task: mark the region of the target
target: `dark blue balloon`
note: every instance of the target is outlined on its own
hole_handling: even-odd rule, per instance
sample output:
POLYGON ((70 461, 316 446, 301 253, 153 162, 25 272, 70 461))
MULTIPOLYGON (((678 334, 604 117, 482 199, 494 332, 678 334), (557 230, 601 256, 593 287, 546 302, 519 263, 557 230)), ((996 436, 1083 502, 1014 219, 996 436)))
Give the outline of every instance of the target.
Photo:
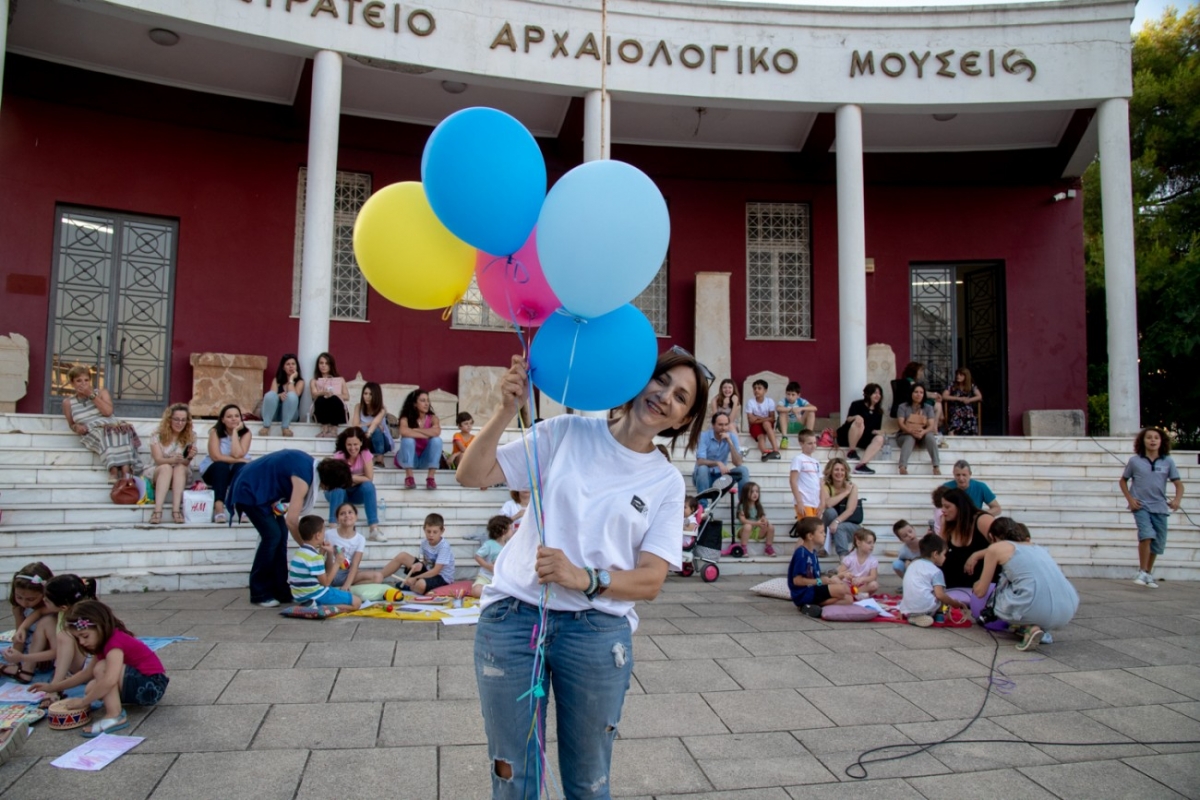
POLYGON ((441 122, 430 136, 423 153, 421 172, 425 193, 436 216, 454 235, 476 248, 495 255, 511 255, 525 243, 536 224, 546 192, 547 179, 544 159, 534 138, 520 122, 508 114, 491 108, 473 107, 456 112, 441 122))
POLYGON ((607 314, 586 320, 562 313, 551 314, 535 336, 530 349, 530 363, 533 383, 544 393, 562 405, 585 411, 601 411, 620 406, 637 395, 650 382, 657 359, 657 340, 652 326, 642 312, 630 303, 607 314))

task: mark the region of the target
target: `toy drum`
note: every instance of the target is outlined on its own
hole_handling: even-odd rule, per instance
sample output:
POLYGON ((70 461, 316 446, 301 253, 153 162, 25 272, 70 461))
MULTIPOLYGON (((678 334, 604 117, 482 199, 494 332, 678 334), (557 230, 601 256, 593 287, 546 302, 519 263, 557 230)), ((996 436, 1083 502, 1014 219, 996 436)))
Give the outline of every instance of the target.
POLYGON ((49 728, 57 730, 69 730, 81 727, 89 723, 90 719, 90 709, 69 709, 66 700, 60 700, 49 707, 47 714, 49 728))

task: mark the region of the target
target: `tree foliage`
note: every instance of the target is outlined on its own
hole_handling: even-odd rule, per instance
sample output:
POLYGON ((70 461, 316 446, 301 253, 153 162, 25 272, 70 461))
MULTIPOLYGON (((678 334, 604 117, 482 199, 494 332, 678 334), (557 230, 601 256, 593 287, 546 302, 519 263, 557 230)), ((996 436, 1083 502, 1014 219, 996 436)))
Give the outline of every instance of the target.
MULTIPOLYGON (((1148 22, 1133 38, 1133 94, 1129 104, 1137 280, 1142 424, 1161 424, 1173 429, 1194 447, 1200 437, 1200 7, 1193 5, 1181 14, 1169 6, 1160 20, 1148 22)), ((1089 395, 1107 391, 1107 363, 1103 286, 1103 255, 1098 164, 1093 163, 1085 174, 1085 254, 1087 265, 1089 332, 1089 395)))

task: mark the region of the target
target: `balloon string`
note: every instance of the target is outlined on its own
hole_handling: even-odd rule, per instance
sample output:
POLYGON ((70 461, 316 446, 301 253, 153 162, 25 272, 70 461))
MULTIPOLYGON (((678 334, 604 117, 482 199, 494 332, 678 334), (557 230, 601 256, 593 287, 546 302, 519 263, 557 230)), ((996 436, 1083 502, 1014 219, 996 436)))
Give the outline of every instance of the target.
POLYGON ((494 265, 499 262, 505 262, 505 273, 506 277, 511 277, 513 281, 519 284, 524 284, 529 282, 531 278, 530 272, 524 263, 510 255, 493 258, 483 269, 485 273, 494 265))
POLYGON ((582 324, 586 324, 589 320, 574 316, 563 308, 559 308, 556 312, 573 318, 576 324, 567 366, 567 373, 563 391, 562 404, 570 408, 570 403, 568 402, 570 381, 573 370, 573 366, 576 355, 577 345, 582 324))

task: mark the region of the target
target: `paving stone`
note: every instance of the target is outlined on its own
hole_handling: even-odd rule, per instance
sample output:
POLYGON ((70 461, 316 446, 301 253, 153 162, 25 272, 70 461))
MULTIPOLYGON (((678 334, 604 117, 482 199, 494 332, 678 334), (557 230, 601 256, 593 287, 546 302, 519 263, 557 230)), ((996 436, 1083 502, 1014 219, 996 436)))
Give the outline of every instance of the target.
POLYGON ((175 642, 157 653, 168 674, 173 674, 175 670, 193 669, 215 647, 215 643, 199 641, 197 642, 175 642))
POLYGON ((443 664, 453 664, 474 665, 474 641, 431 641, 397 642, 392 666, 401 667, 436 666, 443 664))
POLYGON ((964 727, 969 720, 958 719, 928 723, 901 724, 896 727, 915 742, 930 743, 954 736, 953 741, 934 747, 927 752, 957 773, 983 771, 1041 764, 1056 763, 1055 760, 1033 746, 1016 741, 1016 737, 1008 731, 985 719, 976 720, 963 732, 964 727), (978 741, 985 739, 1013 739, 1013 743, 986 742, 978 741))
POLYGON ((438 667, 436 672, 437 690, 437 698, 441 700, 478 699, 479 695, 474 665, 444 665, 438 667))
POLYGON ((1176 754, 1138 757, 1121 759, 1125 764, 1171 788, 1187 797, 1194 797, 1200 794, 1200 754, 1194 753, 1176 754))
MULTIPOLYGON (((652 641, 669 659, 707 659, 748 657, 752 654, 736 642, 731 636, 724 634, 710 634, 708 635, 671 636, 659 636, 651 637, 652 641)), ((637 653, 635 648, 635 659, 637 653)))
POLYGON ((1180 795, 1131 767, 1118 761, 1092 762, 1023 768, 1021 772, 1063 800, 1127 800, 1132 797, 1141 800, 1156 800, 1160 798, 1178 798, 1180 795))
POLYGON ((320 620, 295 620, 296 624, 277 625, 266 639, 274 642, 285 641, 314 642, 319 641, 349 641, 354 637, 358 623, 355 617, 339 617, 334 619, 320 620), (311 630, 304 626, 312 626, 311 630))
MULTIPOLYGON (((1173 613, 1150 616, 1136 616, 1128 618, 1134 623, 1149 625, 1176 635, 1193 635, 1200 634, 1200 620, 1178 614, 1173 613)), ((1144 631, 1134 635, 1145 635, 1144 631)), ((1196 607, 1192 606, 1193 612, 1196 607)))
POLYGON ((729 733, 727 727, 699 694, 648 694, 627 696, 623 707, 619 729, 621 739, 640 739, 705 734, 729 733))
MULTIPOLYGON (((1091 628, 1099 634, 1098 639, 1110 639, 1115 638, 1130 639, 1143 637, 1160 632, 1166 635, 1165 631, 1144 621, 1138 621, 1123 617, 1110 616, 1102 618, 1092 618, 1079 620, 1077 624, 1081 627, 1091 628)), ((1141 616, 1142 620, 1148 619, 1141 616)))
MULTIPOLYGON (((303 643, 264 642, 254 643, 222 642, 217 644, 196 666, 199 668, 248 669, 289 669, 295 666, 296 662, 305 648, 303 643)), ((169 651, 173 645, 163 652, 169 651)))
POLYGON ((359 620, 352 641, 390 641, 408 644, 418 642, 435 641, 438 637, 438 628, 444 627, 438 624, 410 621, 393 620, 365 617, 355 617, 359 620))
POLYGON ((635 659, 634 674, 645 693, 651 694, 668 693, 693 693, 699 688, 709 691, 728 691, 743 688, 727 674, 716 662, 710 659, 670 660, 639 662, 635 659))
MULTIPOLYGON (((218 593, 214 590, 210 592, 201 591, 167 592, 159 594, 149 592, 148 597, 157 597, 158 601, 150 604, 155 610, 218 610, 223 609, 231 605, 231 599, 227 593, 218 593)), ((249 603, 249 597, 247 591, 245 604, 241 607, 248 611, 252 611, 255 607, 249 603)), ((123 600, 129 595, 122 595, 123 600)))
POLYGON ((671 620, 660 618, 640 618, 637 630, 637 634, 647 636, 660 634, 665 635, 683 633, 671 620))
POLYGON ((888 682, 917 681, 917 677, 909 673, 891 661, 873 653, 859 653, 849 657, 839 654, 819 654, 800 656, 801 660, 808 664, 829 681, 840 686, 866 684, 878 684, 888 682))
POLYGON ((797 608, 789 603, 785 606, 781 605, 772 613, 765 613, 761 616, 746 619, 750 624, 759 631, 767 632, 786 631, 823 631, 831 629, 829 624, 800 613, 797 608))
POLYGON ((1087 672, 1064 673, 1056 675, 1057 678, 1114 706, 1124 706, 1186 702, 1189 698, 1125 670, 1100 670, 1087 672))
MULTIPOLYGON (((901 777, 905 778, 930 775, 946 774, 952 772, 949 768, 927 753, 920 753, 910 757, 877 763, 869 763, 870 756, 864 756, 867 779, 874 780, 901 777)), ((850 782, 857 786, 862 778, 857 777, 853 778, 846 774, 848 769, 854 776, 863 776, 863 769, 855 765, 866 748, 857 748, 851 751, 819 754, 816 756, 838 780, 844 783, 850 782)), ((883 755, 899 755, 899 752, 891 752, 883 755)), ((853 789, 845 790, 853 794, 853 789)))
POLYGON ((637 611, 639 619, 664 618, 669 619, 680 617, 696 618, 697 614, 681 603, 662 603, 652 602, 638 604, 637 611))
POLYGON ((1126 670, 1131 674, 1144 678, 1174 691, 1200 701, 1200 666, 1193 664, 1158 667, 1133 668, 1126 670))
POLYGON ((999 797, 1016 797, 1022 800, 1052 800, 1055 796, 1013 768, 976 772, 966 779, 959 775, 936 776, 909 778, 907 782, 927 800, 992 800, 999 797))
POLYGON ((617 797, 656 794, 668 786, 673 794, 710 791, 714 788, 678 738, 653 738, 633 740, 625 739, 623 734, 614 744, 611 780, 612 794, 617 797))
POLYGON ((922 710, 937 719, 969 719, 979 712, 986 696, 986 705, 983 709, 983 716, 991 716, 1022 713, 1023 709, 1005 701, 997 691, 987 692, 985 688, 966 679, 959 678, 946 680, 891 684, 886 685, 922 710))
POLYGON ((443 700, 439 701, 409 701, 385 703, 382 721, 379 728, 379 745, 385 747, 433 745, 480 744, 487 743, 480 706, 477 700, 443 700))
POLYGON ((38 757, 32 756, 21 756, 12 758, 0 766, 0 793, 2 793, 15 783, 21 776, 38 762, 38 757))
POLYGON ((340 641, 338 642, 317 642, 307 645, 295 666, 303 668, 340 667, 352 668, 387 667, 392 665, 396 645, 389 641, 340 641))
MULTIPOLYGON (((448 746, 438 747, 438 765, 437 770, 439 793, 423 795, 430 798, 437 797, 441 800, 491 800, 491 766, 486 745, 448 746)), ((548 751, 554 753, 551 761, 557 771, 556 747, 550 744, 548 751)), ((385 800, 396 800, 400 795, 393 790, 392 796, 385 796, 385 800)), ((381 752, 402 752, 402 749, 389 749, 381 752)))
POLYGON ((747 604, 719 602, 721 603, 688 604, 687 608, 693 612, 696 616, 705 618, 726 617, 737 617, 753 613, 752 607, 747 604))
POLYGON ((335 703, 418 699, 425 700, 437 697, 437 666, 409 667, 347 668, 339 670, 329 701, 335 703))
POLYGON ((1099 709, 1083 712, 1089 717, 1161 753, 1195 752, 1200 750, 1200 721, 1162 706, 1148 705, 1130 707, 1099 709), (1172 741, 1191 742, 1191 744, 1172 745, 1152 744, 1157 741, 1172 741))
POLYGON ((750 690, 734 692, 705 692, 702 696, 729 730, 738 733, 770 731, 794 731, 815 728, 831 727, 835 724, 795 690, 786 688, 770 690, 750 690))
POLYGON ((271 707, 251 746, 255 749, 290 750, 298 749, 350 749, 375 747, 382 703, 342 703, 332 708, 327 703, 322 703, 275 705, 271 707))
POLYGON ((161 706, 201 705, 213 705, 237 672, 232 670, 206 669, 204 670, 174 670, 169 672, 169 682, 168 689, 159 704, 161 706))
POLYGON ((685 634, 720 634, 724 633, 733 634, 742 633, 757 630, 746 620, 736 616, 702 616, 696 619, 684 618, 676 618, 672 624, 685 634))
MULTIPOLYGON (((1031 653, 1017 651, 1013 645, 1016 640, 1003 639, 998 650, 994 645, 990 647, 980 647, 958 648, 954 651, 985 666, 985 676, 994 664, 998 674, 1005 677, 1035 674, 1048 674, 1069 671, 1075 668, 1054 658, 1048 646, 1031 653)), ((1056 643, 1054 652, 1058 652, 1060 647, 1056 643)))
POLYGON ((771 787, 769 788, 739 789, 725 791, 703 792, 699 793, 658 795, 666 800, 790 800, 790 797, 785 789, 781 787, 771 787))
POLYGON ((296 800, 322 800, 349 795, 356 800, 395 800, 399 797, 435 798, 438 791, 438 764, 437 749, 433 747, 412 747, 408 748, 377 748, 357 750, 319 750, 312 753, 305 767, 296 800))
MULTIPOLYGON (((989 672, 988 666, 963 654, 957 650, 892 650, 879 651, 879 655, 895 664, 903 670, 902 674, 914 676, 923 681, 987 676, 989 672)), ((886 681, 896 680, 887 677, 886 681)))
POLYGON ((1138 659, 1148 665, 1159 666, 1182 664, 1194 664, 1197 659, 1196 653, 1185 648, 1178 647, 1170 643, 1170 637, 1158 638, 1123 639, 1101 640, 1098 644, 1138 659))
POLYGON ((249 608, 235 609, 178 610, 167 619, 162 621, 174 624, 185 623, 197 626, 202 625, 222 626, 227 625, 238 625, 245 622, 252 612, 249 608))
POLYGON ((1026 714, 992 718, 992 722, 1023 740, 1035 743, 1038 748, 1059 762, 1090 761, 1121 758, 1127 756, 1150 755, 1154 752, 1078 711, 1026 714), (1075 742, 1080 744, 1075 746, 1069 745, 1047 744, 1054 742, 1075 742), (1124 743, 1129 743, 1099 747, 1098 743, 1124 743))
POLYGON ((717 790, 746 789, 786 785, 831 782, 836 780, 820 762, 804 750, 798 741, 786 733, 749 733, 727 735, 686 737, 683 742, 717 790))
MULTIPOLYGON (((1014 687, 1002 696, 1006 701, 1026 711, 1055 711, 1104 707, 1108 705, 1105 701, 1078 690, 1050 675, 1022 675, 1015 683, 1014 687)), ((974 679, 977 684, 986 686, 988 678, 974 679)))
POLYGON ((908 744, 912 741, 892 725, 854 725, 822 729, 793 731, 793 735, 802 743, 809 752, 816 754, 843 752, 856 748, 863 750, 875 747, 898 744, 908 744))
POLYGON ((272 669, 240 670, 216 702, 221 705, 251 703, 255 702, 276 704, 324 702, 328 697, 337 674, 337 669, 304 669, 294 668, 290 670, 272 669))
POLYGON ((895 648, 897 643, 873 629, 864 629, 861 625, 859 628, 848 630, 844 628, 829 630, 813 631, 807 634, 807 638, 817 643, 832 653, 847 653, 866 652, 875 653, 895 648))
POLYGON ((785 787, 792 800, 845 800, 849 795, 855 800, 923 800, 922 796, 903 779, 874 779, 855 781, 852 790, 841 784, 821 784, 810 786, 785 787))
POLYGON ((196 624, 186 629, 185 635, 209 642, 261 642, 274 630, 275 626, 271 624, 239 623, 229 624, 196 624))
POLYGON ((436 639, 440 641, 463 641, 474 642, 476 634, 476 625, 445 626, 438 623, 424 623, 434 629, 436 639))
MULTIPOLYGON (((1147 662, 1132 655, 1125 654, 1105 645, 1102 641, 1059 642, 1049 646, 1039 646, 1038 653, 1051 658, 1056 664, 1065 665, 1067 669, 1091 670, 1139 667, 1148 666, 1147 662)), ((1062 668, 1048 671, 1064 671, 1062 668)))
POLYGON ((153 800, 193 800, 198 797, 239 797, 251 795, 257 800, 290 800, 294 795, 308 757, 307 750, 290 750, 272 754, 270 758, 251 752, 211 753, 185 753, 179 756, 153 794, 153 800))
POLYGON ((891 689, 884 686, 854 686, 850 687, 837 687, 804 694, 815 706, 838 725, 865 725, 878 723, 893 724, 904 722, 916 722, 931 721, 932 717, 891 689))
POLYGON ((138 745, 138 752, 194 753, 244 750, 248 748, 270 706, 262 704, 245 704, 233 706, 172 706, 158 707, 133 731, 134 735, 146 737, 145 741, 138 745))
MULTIPOLYGON (((174 755, 151 755, 135 751, 123 756, 104 769, 102 777, 94 772, 54 768, 50 758, 44 758, 22 773, 5 793, 5 797, 23 800, 62 800, 66 798, 86 797, 90 800, 141 800, 148 797, 174 759, 174 755)), ((76 738, 76 745, 84 740, 76 738)))

